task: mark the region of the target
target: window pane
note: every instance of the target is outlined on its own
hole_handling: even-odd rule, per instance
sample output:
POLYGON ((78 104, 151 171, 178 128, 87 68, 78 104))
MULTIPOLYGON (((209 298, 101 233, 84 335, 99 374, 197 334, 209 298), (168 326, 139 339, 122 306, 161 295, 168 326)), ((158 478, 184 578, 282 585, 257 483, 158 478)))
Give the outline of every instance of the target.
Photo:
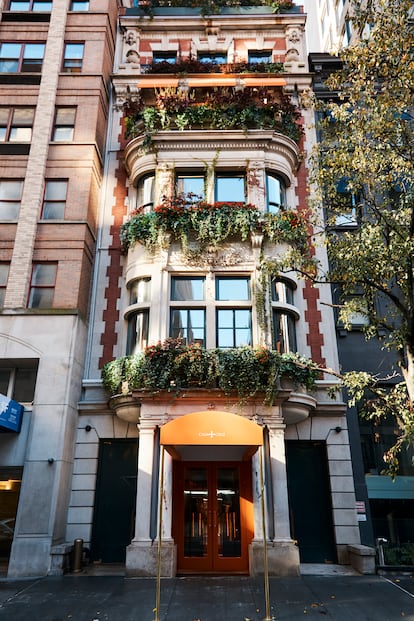
POLYGON ((244 176, 217 176, 216 178, 215 197, 217 202, 245 202, 245 181, 244 176))
POLYGON ((179 338, 183 339, 185 343, 198 343, 204 347, 205 341, 205 309, 171 309, 171 317, 170 334, 172 338, 179 338))
POLYGON ((137 191, 137 207, 152 206, 154 200, 155 178, 154 174, 143 178, 138 182, 137 191))
POLYGON ((9 140, 11 142, 30 142, 32 137, 32 127, 13 127, 10 129, 9 140))
POLYGON ((13 43, 2 43, 0 49, 0 59, 19 59, 21 50, 21 44, 13 43))
POLYGON ((33 123, 34 117, 34 108, 15 108, 13 113, 13 117, 12 126, 22 126, 31 127, 33 123))
POLYGON ((3 108, 0 108, 0 125, 7 125, 8 122, 10 109, 8 108, 3 108))
POLYGON ((43 59, 45 45, 43 44, 39 44, 29 43, 25 45, 24 54, 24 58, 27 59, 43 59))
POLYGON ((273 316, 274 338, 274 349, 281 353, 293 352, 297 352, 295 321, 292 315, 274 311, 273 316))
POLYGON ((204 287, 205 279, 201 277, 197 278, 173 277, 171 284, 171 300, 175 301, 190 300, 204 300, 204 287))
POLYGON ((192 194, 200 198, 204 198, 205 192, 205 183, 204 176, 190 175, 177 175, 177 193, 192 194))
POLYGON ((13 397, 14 400, 25 403, 33 401, 36 381, 37 369, 35 368, 17 368, 16 370, 13 397))
POLYGON ((84 50, 84 44, 80 43, 67 43, 65 47, 64 60, 63 64, 63 68, 69 71, 80 71, 82 67, 82 62, 84 50))
POLYGON ((55 121, 56 125, 73 125, 75 121, 76 108, 72 107, 65 108, 57 108, 56 113, 56 119, 55 121))
POLYGON ((12 0, 10 1, 9 10, 12 11, 28 11, 30 7, 30 2, 28 1, 16 0, 12 0))
POLYGON ((42 215, 42 219, 64 219, 64 217, 66 202, 61 202, 57 201, 51 202, 45 201, 43 205, 42 215))
POLYGON ((161 52, 153 51, 153 63, 167 62, 172 64, 176 63, 176 61, 177 57, 176 52, 161 52))
POLYGON ((0 393, 6 396, 8 396, 8 392, 11 373, 11 369, 9 368, 0 368, 0 393))
POLYGON ((0 286, 6 286, 8 277, 9 269, 9 264, 7 263, 0 263, 0 286))
POLYGON ((148 343, 149 313, 150 312, 146 309, 133 314, 129 317, 128 322, 127 347, 126 355, 132 355, 144 350, 148 343))
POLYGON ((72 141, 73 139, 74 128, 72 127, 55 127, 53 136, 53 140, 56 141, 72 141))
POLYGON ((221 328, 233 328, 233 310, 231 309, 227 310, 221 309, 217 311, 218 323, 218 327, 221 328))
POLYGON ((47 181, 45 191, 45 199, 52 201, 62 201, 66 200, 67 185, 67 181, 47 181))
POLYGON ((0 220, 17 220, 19 212, 23 183, 22 181, 0 181, 0 220))
POLYGON ((33 11, 51 11, 52 9, 52 1, 34 0, 33 5, 33 11))
POLYGON ((226 52, 216 52, 212 53, 199 53, 198 56, 198 60, 202 63, 206 63, 223 64, 227 63, 227 56, 226 52))
POLYGON ((144 278, 136 280, 129 285, 130 293, 130 298, 129 303, 132 304, 141 303, 150 301, 151 278, 144 278))
POLYGON ((283 182, 279 178, 272 175, 266 175, 267 185, 267 208, 269 212, 274 213, 278 212, 280 209, 285 207, 285 190, 283 182))
POLYGON ((216 279, 216 299, 221 301, 240 300, 250 300, 250 278, 236 278, 220 277, 216 279))
POLYGON ((270 50, 261 50, 263 51, 250 50, 248 53, 248 62, 251 63, 270 63, 272 58, 272 51, 270 50))
POLYGON ((29 308, 51 308, 53 303, 54 288, 44 288, 35 288, 31 290, 29 298, 29 308))
POLYGON ((290 304, 294 305, 294 289, 293 284, 282 281, 272 280, 272 301, 290 304))
POLYGON ((89 1, 72 1, 70 10, 75 11, 88 11, 89 7, 89 1))
POLYGON ((33 268, 32 281, 32 285, 54 285, 56 276, 56 272, 57 268, 56 264, 36 264, 33 268))

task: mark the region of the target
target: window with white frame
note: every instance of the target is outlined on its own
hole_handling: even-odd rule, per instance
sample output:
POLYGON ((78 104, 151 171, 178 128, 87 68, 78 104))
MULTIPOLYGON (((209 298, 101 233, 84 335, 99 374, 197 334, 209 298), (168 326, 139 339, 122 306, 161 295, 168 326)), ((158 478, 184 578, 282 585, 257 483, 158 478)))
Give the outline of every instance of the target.
POLYGON ((46 308, 52 308, 55 289, 55 285, 57 272, 57 263, 53 262, 47 263, 33 263, 28 302, 28 308, 37 308, 41 309, 46 308))
POLYGON ((0 142, 30 142, 32 137, 32 132, 35 109, 33 108, 19 107, 0 107, 0 142))
POLYGON ((277 175, 273 173, 266 173, 266 205, 268 213, 276 213, 286 208, 286 187, 284 181, 277 175))
POLYGON ((24 43, 4 42, 0 44, 0 72, 16 73, 25 72, 41 72, 45 48, 45 43, 24 43))
POLYGON ((215 201, 220 202, 239 202, 243 203, 246 202, 246 178, 244 174, 217 172, 215 176, 215 201))
POLYGON ((4 307, 4 303, 5 297, 7 284, 9 272, 9 262, 0 262, 0 308, 4 307))
POLYGON ((206 319, 205 296, 205 277, 201 276, 179 276, 171 278, 170 311, 170 337, 182 339, 183 343, 187 344, 192 343, 197 343, 203 347, 206 347, 206 319))
POLYGON ((184 343, 197 343, 203 347, 212 348, 229 348, 252 344, 251 291, 249 276, 214 275, 209 288, 205 276, 172 276, 171 281, 170 308, 170 337, 182 339, 184 343))
POLYGON ((353 227, 357 225, 357 213, 358 197, 356 193, 352 191, 348 179, 344 177, 337 183, 336 190, 335 204, 333 205, 336 215, 336 225, 340 227, 352 226, 353 227))
POLYGON ((136 205, 138 209, 142 208, 146 211, 150 211, 153 207, 154 202, 155 180, 155 174, 148 174, 140 178, 137 184, 137 201, 136 205))
POLYGON ((143 351, 148 344, 149 322, 149 307, 151 299, 151 279, 148 277, 133 280, 128 286, 129 292, 129 303, 132 308, 130 308, 127 318, 128 323, 127 334, 126 354, 131 355, 143 351))
POLYGON ((205 199, 205 179, 204 175, 195 173, 194 174, 188 173, 183 174, 177 174, 176 179, 176 194, 184 194, 188 199, 189 203, 195 201, 205 199))
POLYGON ((21 201, 23 186, 23 180, 8 180, 0 179, 0 220, 9 220, 14 221, 18 219, 21 201))
POLYGON ((298 314, 294 307, 294 296, 295 286, 291 281, 274 279, 271 283, 272 319, 273 325, 273 339, 272 348, 280 353, 297 352, 296 323, 298 314))

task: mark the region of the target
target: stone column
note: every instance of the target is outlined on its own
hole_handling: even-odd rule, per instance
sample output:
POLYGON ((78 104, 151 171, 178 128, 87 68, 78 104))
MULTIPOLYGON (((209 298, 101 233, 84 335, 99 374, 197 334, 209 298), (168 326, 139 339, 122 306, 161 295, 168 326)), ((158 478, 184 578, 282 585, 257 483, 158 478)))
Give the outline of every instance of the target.
MULTIPOLYGON (((269 441, 271 468, 271 480, 264 483, 272 486, 273 498, 274 531, 275 535, 273 541, 267 540, 268 571, 269 575, 284 576, 299 576, 299 550, 291 538, 290 533, 289 512, 284 437, 285 426, 281 417, 272 415, 268 425, 269 431, 269 441)), ((259 575, 264 573, 264 565, 263 542, 258 538, 259 530, 255 526, 255 538, 251 545, 250 554, 250 570, 252 575, 259 575)), ((255 494, 255 503, 261 501, 260 495, 255 494)), ((273 512, 266 511, 266 520, 267 518, 273 512)), ((255 515, 260 508, 255 507, 255 515)), ((267 525, 267 535, 269 532, 269 525, 267 525)))
MULTIPOLYGON (((157 537, 153 542, 150 538, 151 499, 152 479, 157 474, 153 472, 154 452, 154 431, 155 425, 154 421, 141 418, 139 429, 139 441, 136 510, 135 537, 127 548, 126 559, 126 576, 157 576, 158 548, 158 530, 159 522, 157 522, 157 537)), ((172 461, 168 453, 164 452, 164 473, 163 482, 164 488, 162 496, 158 501, 163 503, 162 522, 162 536, 161 575, 167 577, 175 576, 176 569, 176 550, 171 536, 172 514, 172 461)))

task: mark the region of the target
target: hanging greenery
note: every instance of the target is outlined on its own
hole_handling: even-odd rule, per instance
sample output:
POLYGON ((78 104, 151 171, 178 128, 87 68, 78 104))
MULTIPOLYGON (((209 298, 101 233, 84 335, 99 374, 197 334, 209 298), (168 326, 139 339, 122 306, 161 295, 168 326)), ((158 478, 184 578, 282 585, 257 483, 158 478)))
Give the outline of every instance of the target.
POLYGON ((125 122, 125 138, 130 139, 144 134, 143 148, 147 149, 151 146, 153 137, 158 131, 165 130, 217 129, 222 130, 237 129, 246 131, 250 129, 271 129, 288 136, 298 144, 303 132, 300 122, 300 112, 291 102, 288 97, 268 88, 262 87, 254 90, 249 88, 238 90, 234 88, 213 88, 206 92, 169 87, 155 90, 155 103, 148 105, 142 97, 127 100, 124 106, 125 122))
POLYGON ((235 202, 216 202, 211 204, 200 200, 194 200, 194 195, 182 194, 172 198, 165 197, 160 205, 155 207, 153 211, 145 214, 142 208, 132 212, 130 218, 121 228, 121 240, 124 251, 137 242, 144 244, 148 249, 153 251, 173 241, 180 242, 183 253, 188 253, 192 241, 192 251, 202 253, 207 247, 216 249, 230 238, 238 237, 245 242, 253 232, 261 232, 267 240, 276 243, 288 242, 297 246, 302 253, 307 252, 307 229, 305 220, 299 212, 287 210, 276 213, 262 213, 254 205, 235 202))
POLYGON ((102 370, 103 387, 112 396, 121 392, 129 392, 133 390, 147 390, 154 393, 164 390, 176 392, 194 387, 222 390, 227 395, 236 394, 241 402, 259 393, 264 395, 263 400, 268 406, 275 402, 279 388, 279 381, 282 376, 289 377, 293 382, 295 388, 301 385, 311 389, 319 375, 318 367, 311 361, 297 354, 282 354, 264 347, 255 348, 247 346, 223 350, 218 349, 208 350, 204 349, 197 344, 184 345, 181 339, 169 339, 148 347, 140 354, 118 358, 106 364, 102 370))

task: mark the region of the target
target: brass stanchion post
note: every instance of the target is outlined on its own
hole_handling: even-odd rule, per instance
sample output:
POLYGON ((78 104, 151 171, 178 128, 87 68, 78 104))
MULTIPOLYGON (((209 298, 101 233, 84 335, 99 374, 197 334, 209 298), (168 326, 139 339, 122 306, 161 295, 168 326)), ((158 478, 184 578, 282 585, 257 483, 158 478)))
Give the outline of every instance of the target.
POLYGON ((159 482, 159 513, 158 536, 157 563, 156 597, 155 613, 155 617, 154 621, 160 621, 160 602, 161 580, 162 543, 162 511, 163 505, 164 483, 164 446, 162 446, 161 453, 161 460, 159 482))
POLYGON ((269 584, 268 565, 267 542, 265 508, 264 486, 263 465, 263 446, 259 446, 260 478, 261 502, 262 520, 263 542, 264 566, 264 579, 265 601, 266 615, 264 621, 272 621, 272 617, 270 615, 270 607, 269 584))

